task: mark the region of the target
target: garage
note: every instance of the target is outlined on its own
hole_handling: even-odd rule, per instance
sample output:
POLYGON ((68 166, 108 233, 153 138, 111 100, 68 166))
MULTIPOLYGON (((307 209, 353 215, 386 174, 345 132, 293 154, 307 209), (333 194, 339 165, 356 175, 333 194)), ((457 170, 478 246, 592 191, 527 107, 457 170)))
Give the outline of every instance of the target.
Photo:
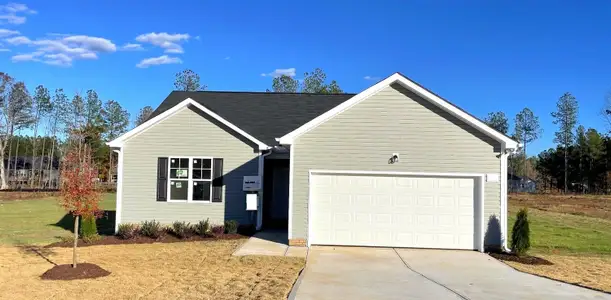
POLYGON ((457 174, 368 174, 331 172, 329 173, 311 173, 310 178, 309 236, 310 244, 323 245, 431 248, 448 249, 481 249, 481 201, 483 197, 482 179, 479 175, 457 174))

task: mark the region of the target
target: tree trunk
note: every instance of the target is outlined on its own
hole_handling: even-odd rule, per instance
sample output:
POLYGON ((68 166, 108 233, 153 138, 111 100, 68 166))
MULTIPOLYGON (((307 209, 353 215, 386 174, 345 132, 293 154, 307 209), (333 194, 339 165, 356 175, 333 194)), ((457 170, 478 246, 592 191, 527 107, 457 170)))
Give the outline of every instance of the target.
MULTIPOLYGON (((17 139, 17 143, 16 147, 15 156, 16 159, 13 165, 14 165, 14 174, 17 179, 18 179, 17 182, 19 182, 19 177, 17 175, 17 168, 19 153, 19 145, 20 139, 17 139)), ((24 160, 24 166, 23 166, 25 169, 25 162, 24 160)), ((19 135, 19 132, 18 133, 19 135)))
POLYGON ((38 127, 40 119, 38 112, 37 112, 34 130, 33 150, 32 155, 32 173, 29 180, 30 180, 30 188, 33 188, 35 179, 37 177, 35 174, 34 157, 37 157, 36 150, 37 152, 37 139, 38 127))
POLYGON ((72 267, 75 268, 77 267, 77 252, 78 240, 79 220, 79 216, 74 216, 74 234, 73 253, 73 258, 72 267))
MULTIPOLYGON (((2 183, 2 189, 9 189, 10 177, 11 164, 12 146, 13 139, 12 138, 12 133, 11 135, 6 137, 7 138, 9 151, 8 152, 8 156, 6 169, 8 170, 8 174, 5 178, 2 183)), ((6 150, 3 150, 3 157, 4 155, 4 151, 6 150)))
POLYGON ((40 163, 39 172, 40 170, 38 186, 40 187, 44 184, 42 184, 43 180, 43 174, 44 174, 43 170, 43 166, 45 147, 45 140, 43 137, 42 142, 42 151, 40 157, 40 163))
POLYGON ((6 181, 6 172, 4 162, 5 155, 4 153, 4 149, 2 149, 2 150, 0 153, 0 189, 7 189, 8 187, 6 181))
POLYGON ((110 149, 109 152, 109 163, 108 178, 107 182, 110 183, 112 182, 112 176, 113 160, 112 149, 110 149))
POLYGON ((568 148, 565 144, 564 155, 564 194, 567 194, 568 192, 568 152, 568 148))

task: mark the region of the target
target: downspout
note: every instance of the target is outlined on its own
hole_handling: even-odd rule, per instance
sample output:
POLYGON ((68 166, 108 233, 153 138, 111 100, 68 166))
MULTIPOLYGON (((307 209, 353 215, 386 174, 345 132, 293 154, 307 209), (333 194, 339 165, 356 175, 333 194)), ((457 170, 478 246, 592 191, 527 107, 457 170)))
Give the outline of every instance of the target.
POLYGON ((264 167, 265 157, 273 153, 273 148, 261 151, 259 156, 259 160, 258 177, 259 175, 261 185, 260 186, 258 204, 258 211, 256 223, 256 230, 261 230, 262 226, 263 210, 264 185, 264 167), (266 153, 264 152, 269 151, 266 153))
MULTIPOLYGON (((508 246, 509 233, 508 226, 508 173, 508 156, 516 150, 512 148, 506 149, 504 145, 502 146, 501 169, 501 188, 501 229, 503 237, 502 240, 502 250, 505 252, 511 252, 508 246)), ((518 143, 518 147, 520 146, 518 143)))

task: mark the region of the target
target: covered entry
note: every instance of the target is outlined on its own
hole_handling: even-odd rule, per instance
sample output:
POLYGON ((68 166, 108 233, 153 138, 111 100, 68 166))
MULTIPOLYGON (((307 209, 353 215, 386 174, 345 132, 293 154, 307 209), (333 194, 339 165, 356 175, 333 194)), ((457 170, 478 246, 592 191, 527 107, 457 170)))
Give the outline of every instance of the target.
POLYGON ((403 247, 451 249, 482 249, 482 208, 480 204, 483 197, 483 176, 463 174, 426 174, 359 172, 352 173, 327 171, 329 172, 310 172, 309 244, 360 246, 403 247))

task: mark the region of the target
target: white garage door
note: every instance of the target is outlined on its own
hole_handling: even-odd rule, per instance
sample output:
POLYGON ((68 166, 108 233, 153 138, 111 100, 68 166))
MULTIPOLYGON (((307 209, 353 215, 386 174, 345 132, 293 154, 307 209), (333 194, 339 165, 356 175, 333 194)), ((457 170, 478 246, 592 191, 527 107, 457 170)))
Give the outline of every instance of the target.
POLYGON ((475 249, 474 238, 475 234, 474 221, 474 178, 457 178, 355 175, 319 175, 311 175, 310 189, 310 244, 332 245, 433 248, 456 249, 475 249))

